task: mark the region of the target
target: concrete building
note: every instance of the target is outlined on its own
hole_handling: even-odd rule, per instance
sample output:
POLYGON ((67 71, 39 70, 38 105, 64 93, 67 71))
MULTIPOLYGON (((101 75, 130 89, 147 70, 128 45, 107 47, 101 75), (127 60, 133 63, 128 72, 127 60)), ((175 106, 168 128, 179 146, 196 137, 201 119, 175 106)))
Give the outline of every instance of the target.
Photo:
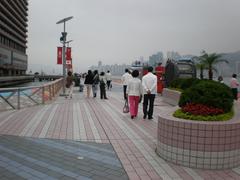
POLYGON ((28 62, 26 52, 27 35, 28 7, 28 0, 0 0, 0 76, 8 76, 23 75, 26 73, 28 62))

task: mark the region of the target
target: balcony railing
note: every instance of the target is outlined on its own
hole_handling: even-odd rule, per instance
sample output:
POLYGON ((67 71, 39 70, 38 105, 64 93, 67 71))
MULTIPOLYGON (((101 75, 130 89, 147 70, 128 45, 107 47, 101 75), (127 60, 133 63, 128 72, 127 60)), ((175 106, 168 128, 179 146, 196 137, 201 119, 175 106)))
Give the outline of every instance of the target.
POLYGON ((17 88, 0 88, 0 111, 8 110, 13 109, 19 109, 32 106, 46 103, 53 100, 59 93, 62 87, 63 83, 63 79, 62 78, 40 86, 23 87, 17 88))

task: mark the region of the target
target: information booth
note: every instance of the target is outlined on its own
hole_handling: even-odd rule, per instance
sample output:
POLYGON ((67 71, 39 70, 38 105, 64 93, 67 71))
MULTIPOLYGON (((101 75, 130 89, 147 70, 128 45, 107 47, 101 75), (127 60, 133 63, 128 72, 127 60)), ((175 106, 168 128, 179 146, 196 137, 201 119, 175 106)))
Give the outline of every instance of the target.
POLYGON ((173 80, 179 78, 196 78, 196 67, 192 59, 187 59, 182 58, 177 61, 172 60, 168 60, 165 67, 165 82, 167 88, 173 80))

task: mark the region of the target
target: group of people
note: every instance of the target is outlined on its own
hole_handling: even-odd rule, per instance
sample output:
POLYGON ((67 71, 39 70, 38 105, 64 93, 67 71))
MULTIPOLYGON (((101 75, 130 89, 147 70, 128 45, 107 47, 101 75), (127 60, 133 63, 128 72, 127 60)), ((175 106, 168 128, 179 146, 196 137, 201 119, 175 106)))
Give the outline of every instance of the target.
POLYGON ((149 120, 153 119, 153 114, 154 102, 157 91, 157 76, 153 74, 153 67, 148 67, 148 73, 142 77, 142 81, 138 78, 139 76, 139 72, 138 70, 134 70, 130 75, 130 73, 128 69, 125 70, 125 74, 121 78, 123 85, 124 99, 128 102, 129 106, 129 111, 132 119, 136 117, 138 113, 138 108, 139 102, 141 102, 142 97, 143 99, 143 114, 144 114, 143 118, 145 119, 148 117, 149 120))
POLYGON ((91 90, 92 90, 94 99, 96 96, 97 98, 98 85, 100 88, 100 98, 103 99, 108 99, 106 95, 106 86, 108 90, 110 90, 112 86, 111 83, 112 79, 110 71, 107 71, 107 73, 104 72, 98 73, 98 70, 94 70, 93 72, 90 70, 88 70, 88 72, 85 78, 84 85, 86 86, 87 94, 87 98, 91 97, 90 96, 91 90))

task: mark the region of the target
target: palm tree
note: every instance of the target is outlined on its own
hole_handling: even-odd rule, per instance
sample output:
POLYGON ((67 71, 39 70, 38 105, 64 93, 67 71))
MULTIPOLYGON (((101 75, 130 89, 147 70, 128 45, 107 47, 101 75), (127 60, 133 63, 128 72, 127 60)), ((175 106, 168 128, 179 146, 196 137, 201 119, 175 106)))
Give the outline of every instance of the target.
POLYGON ((214 53, 210 54, 209 54, 204 51, 203 51, 201 56, 199 57, 200 59, 200 63, 202 66, 202 68, 208 69, 208 75, 210 80, 214 79, 213 78, 213 70, 215 70, 214 65, 218 63, 223 62, 228 63, 228 61, 223 59, 219 59, 221 58, 221 55, 219 54, 214 53))
POLYGON ((198 69, 200 69, 200 79, 204 79, 204 77, 203 72, 205 68, 206 70, 206 66, 204 64, 198 63, 196 65, 197 70, 198 69))

